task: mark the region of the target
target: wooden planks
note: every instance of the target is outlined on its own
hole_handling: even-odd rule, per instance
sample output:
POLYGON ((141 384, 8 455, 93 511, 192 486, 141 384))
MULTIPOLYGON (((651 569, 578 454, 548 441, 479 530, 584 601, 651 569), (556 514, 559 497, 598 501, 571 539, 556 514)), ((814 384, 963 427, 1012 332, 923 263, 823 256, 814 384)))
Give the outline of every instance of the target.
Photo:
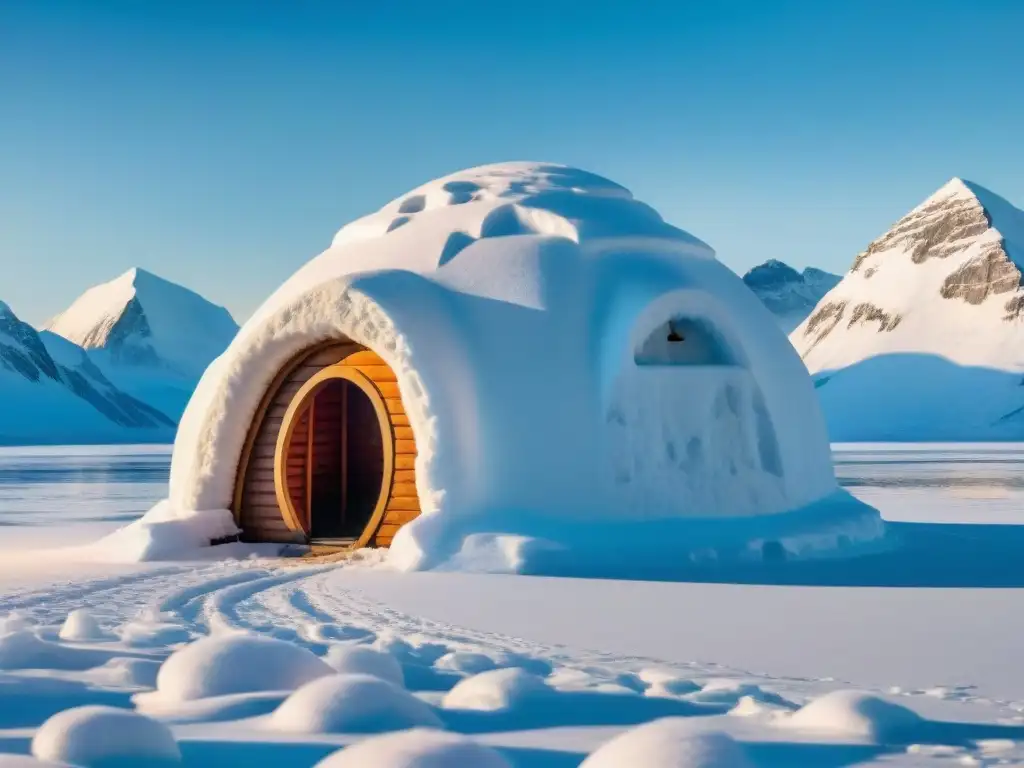
MULTIPOLYGON (((417 448, 409 417, 405 410, 394 371, 375 353, 348 341, 321 346, 295 359, 277 379, 265 396, 252 426, 239 476, 239 491, 236 497, 236 514, 245 539, 288 542, 296 541, 296 532, 288 528, 277 502, 274 474, 275 451, 284 416, 294 396, 313 376, 326 367, 341 362, 358 370, 373 382, 383 398, 393 436, 393 475, 383 515, 372 542, 378 546, 388 546, 399 528, 420 514, 420 506, 416 490, 415 463, 417 448)), ((306 423, 297 425, 285 470, 290 498, 297 511, 307 506, 311 467, 306 458, 324 449, 326 442, 317 430, 309 431, 307 414, 306 423)), ((333 404, 326 402, 321 407, 334 408, 333 404)), ((323 417, 330 422, 330 413, 323 413, 323 417)))

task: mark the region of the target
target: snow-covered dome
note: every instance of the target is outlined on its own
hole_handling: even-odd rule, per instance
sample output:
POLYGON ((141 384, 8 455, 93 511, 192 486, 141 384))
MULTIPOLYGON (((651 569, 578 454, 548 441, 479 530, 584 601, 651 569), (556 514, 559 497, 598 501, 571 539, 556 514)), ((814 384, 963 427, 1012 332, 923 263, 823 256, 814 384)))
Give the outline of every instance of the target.
POLYGON ((771 316, 737 276, 717 261, 709 245, 664 220, 623 187, 591 173, 553 164, 511 163, 470 169, 431 182, 339 230, 330 247, 299 270, 246 323, 228 350, 208 368, 181 422, 172 463, 169 504, 161 509, 163 518, 215 517, 219 509, 239 512, 239 489, 255 428, 290 361, 326 342, 343 339, 376 354, 394 374, 406 425, 415 441, 415 520, 401 522, 389 558, 403 568, 431 567, 446 562, 469 567, 533 570, 644 553, 647 560, 678 562, 682 552, 735 547, 737 540, 760 557, 763 543, 772 538, 772 555, 879 535, 878 514, 837 489, 822 418, 806 370, 771 316))

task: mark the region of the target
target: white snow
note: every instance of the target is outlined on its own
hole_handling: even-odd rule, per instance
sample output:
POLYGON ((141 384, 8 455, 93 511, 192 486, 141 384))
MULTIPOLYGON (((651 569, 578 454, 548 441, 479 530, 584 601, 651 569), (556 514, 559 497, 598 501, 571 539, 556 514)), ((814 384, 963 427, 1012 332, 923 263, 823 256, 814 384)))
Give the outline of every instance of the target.
POLYGON ((41 726, 32 741, 32 752, 35 757, 45 760, 66 762, 82 768, 101 768, 134 764, 155 767, 181 765, 181 754, 173 735, 165 725, 143 715, 124 709, 102 706, 85 706, 63 711, 53 716, 41 726))
POLYGON ((296 645, 272 638, 233 633, 203 638, 174 652, 160 668, 155 692, 148 697, 147 701, 161 703, 183 702, 203 698, 262 691, 291 691, 310 681, 333 673, 332 669, 309 651, 296 645))
POLYGON ((360 674, 340 674, 319 678, 299 688, 287 698, 273 714, 270 721, 273 727, 284 731, 302 733, 374 733, 403 730, 418 727, 442 728, 441 720, 430 706, 402 688, 377 677, 360 674))
POLYGON ((823 731, 835 734, 865 738, 875 743, 910 743, 920 734, 923 721, 918 714, 905 707, 875 695, 853 690, 837 690, 815 699, 785 719, 779 721, 783 726, 811 731, 823 731))
POLYGON ((343 645, 337 644, 331 646, 323 660, 337 672, 344 674, 360 674, 372 676, 401 687, 405 684, 402 668, 394 656, 363 645, 343 645))
POLYGON ((318 768, 433 768, 512 768, 496 751, 459 735, 431 729, 415 729, 403 732, 374 737, 337 752, 316 764, 318 768))
POLYGON ((59 633, 60 639, 71 641, 93 641, 109 639, 109 635, 102 628, 94 616, 85 609, 77 609, 69 613, 59 633))
POLYGON ((442 706, 447 709, 456 709, 490 711, 509 710, 534 704, 549 694, 550 690, 542 679, 520 668, 507 668, 485 671, 462 680, 445 695, 442 706))
POLYGON ((325 339, 347 337, 376 351, 394 370, 417 443, 416 482, 423 515, 400 530, 391 547, 390 565, 406 570, 430 568, 541 573, 593 573, 610 559, 672 569, 688 558, 762 559, 765 549, 789 558, 839 552, 883 535, 876 513, 837 488, 829 460, 824 425, 806 371, 765 308, 704 243, 671 225, 615 183, 576 169, 535 163, 513 163, 466 170, 431 182, 339 231, 331 247, 303 267, 256 311, 224 354, 206 372, 180 424, 172 465, 167 511, 180 520, 221 514, 231 503, 238 462, 251 418, 278 369, 297 354, 325 339), (651 358, 671 322, 685 330, 695 353, 651 358))
MULTIPOLYGON (((317 713, 366 714, 333 688, 314 681, 342 679, 327 662, 343 648, 369 648, 400 666, 407 690, 359 698, 385 701, 376 728, 409 703, 436 716, 466 749, 485 749, 516 768, 576 767, 621 735, 667 717, 679 721, 669 745, 691 760, 694 740, 715 732, 728 734, 755 766, 911 765, 940 767, 959 760, 1011 765, 1024 759, 1024 675, 1018 662, 1023 577, 1016 526, 992 524, 1023 519, 1012 506, 1022 458, 1021 446, 848 446, 836 452, 838 475, 859 494, 869 495, 893 523, 903 548, 847 562, 817 561, 754 570, 721 564, 697 576, 724 583, 658 582, 544 578, 458 572, 399 573, 368 560, 314 568, 264 559, 174 562, 130 567, 73 561, 51 549, 19 553, 43 569, 27 576, 0 571, 0 623, 9 617, 19 662, 0 671, 0 752, 28 753, 39 726, 59 711, 84 705, 112 706, 162 719, 179 743, 185 765, 312 765, 334 753, 358 764, 381 742, 357 733, 324 732, 317 713), (223 641, 259 637, 288 649, 283 664, 261 653, 235 653, 223 670, 228 677, 261 681, 238 692, 181 701, 162 696, 158 667, 223 641), (811 725, 796 727, 790 713, 807 704, 803 718, 832 691, 856 689, 910 710, 917 725, 894 736, 884 730, 855 732, 872 711, 835 705, 811 725), (86 609, 110 636, 102 642, 60 639, 59 633, 70 612, 86 609), (292 667, 297 654, 317 670, 305 689, 275 671, 292 667), (519 679, 541 681, 540 696, 501 701, 519 679), (477 689, 486 708, 448 708, 445 700, 477 689), (297 731, 276 726, 290 696, 296 709, 297 731), (60 571, 43 568, 50 560, 62 560, 60 571)), ((62 483, 0 484, 10 536, 32 523, 64 545, 68 520, 81 520, 83 504, 100 517, 109 512, 88 485, 106 483, 104 473, 91 471, 62 483)), ((56 456, 36 449, 32 472, 51 478, 82 461, 82 455, 56 456)), ((117 471, 106 491, 116 514, 127 499, 144 499, 117 471)), ((404 744, 418 739, 403 730, 392 735, 404 744)), ((34 547, 55 545, 38 535, 34 547)), ((198 663, 182 679, 196 679, 198 663)))
POLYGON ((694 734, 689 723, 684 718, 666 718, 649 723, 624 733, 602 746, 583 762, 579 768, 699 768, 746 768, 751 765, 740 746, 725 733, 712 733, 694 734))

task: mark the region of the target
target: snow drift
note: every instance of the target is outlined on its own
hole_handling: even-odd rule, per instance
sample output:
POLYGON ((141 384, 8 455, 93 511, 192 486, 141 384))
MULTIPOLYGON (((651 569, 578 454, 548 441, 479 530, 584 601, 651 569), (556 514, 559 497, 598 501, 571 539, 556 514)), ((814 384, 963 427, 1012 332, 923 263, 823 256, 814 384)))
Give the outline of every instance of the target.
POLYGON ((689 558, 802 556, 825 553, 882 535, 878 513, 837 489, 822 418, 807 373, 768 311, 705 243, 672 225, 611 180, 565 166, 515 162, 463 171, 427 184, 337 232, 331 247, 298 271, 248 321, 225 353, 208 368, 181 421, 172 462, 168 508, 178 519, 223 517, 232 500, 236 472, 249 424, 274 375, 289 359, 320 342, 345 336, 373 350, 394 370, 417 443, 416 480, 422 515, 398 531, 389 562, 402 569, 453 567, 534 572, 640 557, 674 564, 689 558))

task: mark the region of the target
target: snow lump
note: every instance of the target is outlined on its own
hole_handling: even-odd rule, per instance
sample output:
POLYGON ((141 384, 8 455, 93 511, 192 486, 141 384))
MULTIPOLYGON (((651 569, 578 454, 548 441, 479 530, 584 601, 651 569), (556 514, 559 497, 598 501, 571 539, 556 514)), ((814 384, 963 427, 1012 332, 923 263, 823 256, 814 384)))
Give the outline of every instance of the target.
POLYGON ((163 663, 158 674, 156 695, 164 702, 181 702, 223 695, 264 691, 286 691, 293 690, 310 681, 335 672, 327 664, 306 649, 291 643, 267 637, 238 634, 231 634, 203 638, 176 651, 163 663))
POLYGON ((379 678, 400 687, 404 686, 404 675, 401 665, 392 655, 364 645, 333 645, 324 657, 324 661, 337 672, 347 674, 364 674, 379 678))
POLYGON ((101 768, 131 765, 143 765, 156 767, 181 765, 181 755, 177 743, 166 725, 131 710, 102 706, 84 706, 66 710, 53 716, 39 728, 32 742, 32 754, 39 759, 67 763, 84 768, 101 768))
POLYGON ((837 690, 814 699, 785 719, 780 721, 785 727, 857 737, 880 743, 908 743, 913 740, 924 722, 922 718, 910 709, 874 695, 854 690, 837 690))
POLYGON ((460 735, 431 729, 415 729, 368 739, 334 753, 317 764, 316 768, 411 768, 511 768, 510 764, 495 750, 460 735))
POLYGON ((598 748, 580 764, 580 768, 673 768, 750 768, 751 764, 740 745, 726 734, 716 732, 696 733, 686 718, 663 718, 626 731, 598 748))
POLYGON ((271 720, 272 725, 279 730, 302 733, 375 733, 402 730, 420 726, 441 728, 442 723, 431 707, 402 688, 376 677, 358 674, 344 674, 324 677, 307 684, 292 693, 273 714, 271 720))

